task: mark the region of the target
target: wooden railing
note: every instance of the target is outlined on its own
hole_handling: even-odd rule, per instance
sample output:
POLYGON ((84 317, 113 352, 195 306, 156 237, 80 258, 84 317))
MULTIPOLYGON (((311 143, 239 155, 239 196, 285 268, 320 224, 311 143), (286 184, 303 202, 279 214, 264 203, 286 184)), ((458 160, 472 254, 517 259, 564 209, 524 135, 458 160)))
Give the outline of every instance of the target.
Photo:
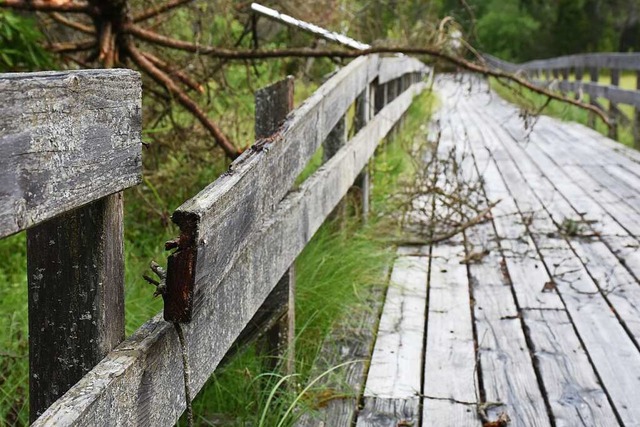
POLYGON ((256 93, 256 143, 233 163, 226 173, 176 210, 172 218, 181 229, 180 237, 167 245, 176 250, 168 258, 164 319, 160 313, 124 341, 124 280, 122 202, 120 191, 140 181, 140 82, 138 74, 125 70, 0 75, 0 92, 4 101, 0 109, 0 238, 27 228, 28 245, 31 417, 35 425, 173 425, 185 408, 182 351, 172 321, 181 323, 190 360, 190 388, 197 393, 220 363, 238 345, 266 331, 277 350, 291 343, 293 327, 292 309, 295 278, 292 266, 297 256, 355 182, 363 195, 363 209, 367 210, 368 185, 367 164, 381 139, 396 125, 416 94, 423 90, 426 67, 414 58, 369 56, 356 59, 335 74, 298 108, 291 111, 293 83, 291 77, 256 93), (324 164, 296 188, 293 184, 320 146, 324 147, 324 164), (347 112, 355 102, 355 135, 347 142, 347 112))
POLYGON ((499 59, 487 54, 482 55, 489 66, 509 72, 522 74, 537 84, 564 92, 574 92, 578 98, 584 94, 589 95, 589 101, 604 110, 598 99, 603 98, 609 101, 609 113, 614 125, 610 128, 609 136, 616 139, 618 135, 618 124, 632 126, 635 144, 640 146, 640 90, 640 54, 634 53, 594 53, 573 55, 541 60, 536 60, 520 64, 513 64, 499 59), (633 73, 635 80, 635 90, 623 89, 619 87, 622 73, 633 73), (632 117, 628 117, 617 105, 624 104, 634 107, 632 117), (610 76, 610 85, 600 84, 599 80, 604 71, 610 76), (587 73, 590 81, 583 80, 587 73), (570 81, 570 75, 575 78, 570 81))

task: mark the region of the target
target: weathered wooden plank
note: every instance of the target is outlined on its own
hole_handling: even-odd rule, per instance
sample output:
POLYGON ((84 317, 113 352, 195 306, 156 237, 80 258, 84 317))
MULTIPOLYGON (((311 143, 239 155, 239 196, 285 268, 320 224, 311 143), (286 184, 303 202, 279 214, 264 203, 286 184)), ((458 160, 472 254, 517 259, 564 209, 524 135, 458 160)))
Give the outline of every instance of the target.
MULTIPOLYGON (((278 209, 243 248, 238 249, 239 254, 218 287, 208 287, 198 294, 195 304, 199 307, 191 323, 183 326, 192 367, 191 387, 196 393, 207 380, 231 345, 331 210, 352 184, 358 173, 371 156, 380 140, 410 105, 413 95, 424 89, 424 84, 417 84, 388 106, 327 163, 280 203, 278 209)), ((161 426, 174 424, 185 406, 180 358, 181 351, 173 327, 156 316, 114 350, 86 376, 42 415, 33 425, 71 425, 82 426, 105 425, 123 426, 132 424, 161 426), (112 407, 114 400, 119 404, 112 407)))
POLYGON ((394 265, 378 331, 364 394, 365 398, 370 397, 377 397, 393 399, 401 399, 410 398, 419 394, 421 390, 420 377, 419 373, 422 369, 422 358, 426 302, 428 258, 422 257, 402 257, 397 259, 394 265))
POLYGON ((364 393, 364 409, 358 414, 358 427, 374 425, 397 425, 402 422, 414 424, 418 422, 421 385, 422 361, 428 273, 428 258, 408 256, 396 259, 393 268, 371 360, 364 393))
MULTIPOLYGON (((545 233, 533 234, 538 248, 559 292, 563 297, 567 310, 600 378, 612 400, 618 414, 623 422, 633 424, 638 422, 638 411, 632 408, 629 397, 638 386, 639 377, 627 373, 632 372, 640 372, 640 356, 636 347, 608 306, 597 287, 565 240, 548 238, 545 233), (620 372, 618 366, 626 366, 626 372, 620 372)), ((524 150, 521 146, 505 141, 501 141, 508 150, 524 150)), ((506 113, 498 112, 495 108, 491 110, 492 117, 504 117, 506 113)), ((535 189, 535 176, 526 177, 528 183, 535 189)), ((519 166, 528 160, 520 156, 514 160, 519 166)), ((519 204, 521 197, 520 193, 512 190, 512 194, 519 204)), ((507 187, 511 186, 512 180, 504 180, 507 187)), ((544 174, 548 173, 548 169, 544 168, 544 174)), ((483 104, 486 112, 487 106, 483 104)))
MULTIPOLYGON (((260 316, 268 322, 274 317, 279 318, 270 328, 266 329, 266 353, 272 357, 270 363, 273 371, 281 362, 286 375, 294 374, 295 366, 295 295, 296 281, 295 266, 293 262, 291 267, 287 270, 256 315, 260 316), (271 317, 268 312, 272 312, 271 317)), ((270 137, 276 132, 281 124, 294 107, 294 76, 288 76, 282 80, 257 91, 255 95, 255 135, 257 139, 270 137)))
POLYGON ((635 71, 640 70, 640 54, 636 53, 590 53, 588 54, 582 54, 570 55, 547 59, 529 61, 521 64, 515 64, 504 61, 487 54, 482 55, 488 63, 497 68, 512 72, 519 70, 554 70, 577 68, 604 68, 621 70, 630 70, 635 71))
POLYGON ((122 193, 117 193, 30 228, 27 233, 29 322, 29 387, 30 417, 33 421, 97 364, 112 349, 124 339, 124 258, 122 193))
POLYGON ((409 56, 401 55, 381 58, 380 62, 378 80, 380 85, 391 81, 410 73, 418 73, 422 75, 426 74, 428 71, 428 67, 423 63, 417 59, 409 56))
POLYGON ((585 352, 574 330, 571 322, 565 311, 555 310, 524 310, 523 315, 528 328, 530 338, 534 346, 534 357, 543 379, 546 394, 550 403, 556 425, 579 426, 617 425, 616 416, 585 352))
MULTIPOLYGON (((529 338, 534 345, 537 364, 554 417, 556 425, 608 425, 615 422, 616 416, 608 402, 607 397, 601 387, 585 352, 580 343, 570 322, 564 311, 550 310, 533 310, 524 312, 524 321, 529 332, 529 338)), ((500 189, 505 185, 492 176, 485 176, 485 185, 488 189, 496 186, 500 189)), ((520 279, 513 276, 512 271, 508 268, 513 283, 520 279)))
POLYGON ((134 185, 141 180, 141 83, 139 74, 128 69, 99 70, 8 74, 0 74, 0 91, 2 98, 0 105, 0 232, 0 238, 32 226, 67 211, 134 185))
MULTIPOLYGON (((606 304, 602 298, 598 299, 597 289, 594 293, 595 285, 585 273, 579 261, 567 246, 564 240, 545 238, 546 234, 537 234, 538 247, 548 268, 550 266, 554 282, 561 291, 569 311, 574 319, 577 329, 586 345, 590 356, 614 401, 618 410, 627 411, 627 404, 625 394, 619 388, 625 389, 630 392, 634 382, 622 379, 616 380, 612 362, 603 357, 602 351, 607 348, 616 348, 615 354, 610 354, 611 358, 620 358, 617 363, 623 364, 628 363, 635 367, 633 360, 637 357, 637 350, 629 346, 630 342, 622 331, 613 315, 605 308, 606 304), (609 330, 612 335, 604 339, 605 330, 609 330), (598 322, 598 328, 592 324, 598 322), (566 286, 561 287, 560 282, 566 286), (623 383, 621 387, 619 380, 623 383)), ((624 411, 621 418, 633 422, 634 415, 624 411)), ((511 190, 518 202, 522 200, 521 190, 511 190)), ((517 163, 519 168, 527 158, 521 158, 517 163)), ((491 111, 492 117, 501 117, 496 111, 491 111)), ((535 179, 526 181, 535 188, 535 179)), ((514 180, 509 179, 504 181, 510 186, 514 180)), ((485 118, 482 124, 488 123, 485 118)), ((482 103, 485 109, 487 104, 482 103)), ((504 142, 506 148, 508 142, 504 142)), ((486 182, 489 186, 491 181, 486 182)))
POLYGON ((437 245, 432 250, 429 280, 429 300, 427 330, 427 341, 425 351, 422 426, 440 426, 447 425, 466 426, 479 425, 475 410, 478 401, 475 345, 473 333, 473 324, 470 306, 471 302, 466 265, 459 263, 464 256, 464 247, 437 245))
POLYGON ((187 321, 191 318, 193 306, 193 293, 200 288, 218 285, 250 236, 266 218, 273 214, 279 202, 291 188, 295 180, 319 146, 361 92, 377 76, 378 56, 369 56, 356 59, 341 70, 319 89, 281 125, 274 137, 256 142, 256 147, 248 150, 232 164, 228 172, 177 209, 172 218, 181 229, 178 250, 169 257, 165 314, 166 320, 187 321))
POLYGON ((336 43, 341 44, 354 49, 363 50, 370 48, 371 46, 353 39, 343 34, 330 31, 316 25, 303 21, 256 3, 251 3, 251 10, 263 16, 278 22, 310 33, 336 43))
POLYGON ((419 406, 419 398, 417 397, 402 399, 395 399, 380 397, 371 397, 365 399, 365 405, 358 415, 357 427, 387 427, 410 426, 416 426, 419 418, 418 410, 419 406))

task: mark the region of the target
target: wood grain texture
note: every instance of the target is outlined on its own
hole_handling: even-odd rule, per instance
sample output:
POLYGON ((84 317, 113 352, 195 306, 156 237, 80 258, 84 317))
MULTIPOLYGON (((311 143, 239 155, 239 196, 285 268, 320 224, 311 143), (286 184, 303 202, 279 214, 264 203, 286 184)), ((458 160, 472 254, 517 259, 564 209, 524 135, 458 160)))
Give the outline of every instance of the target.
MULTIPOLYGON (((567 311, 597 374, 612 402, 619 420, 625 424, 633 425, 639 421, 637 412, 629 401, 629 397, 638 386, 635 373, 640 372, 638 349, 617 317, 609 308, 609 303, 598 289, 597 285, 573 250, 571 239, 565 239, 555 234, 549 234, 547 227, 537 228, 545 221, 550 227, 553 223, 552 217, 563 217, 562 211, 557 210, 558 204, 541 202, 551 194, 538 186, 547 180, 558 185, 566 183, 574 184, 573 191, 563 189, 559 196, 565 202, 580 203, 586 201, 576 198, 575 185, 570 179, 560 179, 559 169, 551 163, 543 164, 539 163, 544 157, 534 153, 537 144, 531 142, 525 146, 514 144, 513 139, 497 139, 513 159, 511 160, 521 172, 525 182, 536 192, 537 197, 529 198, 513 184, 518 180, 506 177, 504 181, 519 206, 530 204, 535 211, 544 212, 544 216, 530 224, 534 239, 545 265, 565 303, 567 311), (526 168, 527 163, 533 167, 526 168)), ((481 115, 488 117, 505 117, 511 114, 504 103, 498 108, 488 109, 485 102, 481 115)), ((504 164, 498 161, 499 169, 504 164)), ((559 191, 552 186, 552 191, 559 191)), ((482 123, 488 123, 486 119, 482 123)))
POLYGON ((0 107, 0 238, 42 222, 64 212, 137 184, 141 178, 141 83, 139 74, 128 69, 8 74, 0 74, 0 92, 3 98, 0 107))
POLYGON ((420 394, 421 384, 422 359, 427 286, 427 277, 428 259, 424 257, 400 257, 394 264, 372 356, 364 394, 365 398, 374 397, 389 399, 406 399, 420 394))
POLYGON ((445 425, 468 426, 479 424, 475 410, 478 399, 477 391, 476 358, 471 311, 471 303, 466 265, 459 263, 464 256, 464 248, 459 246, 436 245, 432 250, 429 280, 429 298, 426 347, 425 351, 422 420, 422 425, 438 427, 445 425))
POLYGON ((413 57, 402 55, 386 57, 381 58, 378 73, 378 83, 383 84, 389 82, 405 75, 415 73, 421 75, 425 74, 430 70, 425 64, 413 57))
MULTIPOLYGON (((328 162, 278 205, 277 210, 243 248, 238 248, 238 254, 219 286, 204 288, 196 297, 197 310, 190 324, 183 326, 192 365, 192 391, 198 392, 234 341, 264 301, 269 293, 338 201, 344 195, 372 154, 380 140, 410 105, 414 94, 424 89, 424 84, 416 84, 390 105, 328 162)), ((140 425, 164 426, 173 425, 184 409, 184 393, 182 385, 182 366, 176 362, 180 357, 181 351, 173 327, 156 316, 120 345, 36 421, 35 425, 119 426, 140 425)))
POLYGON ((395 399, 370 397, 365 399, 365 405, 358 415, 357 427, 387 427, 410 426, 418 426, 419 416, 418 410, 419 406, 419 397, 403 399, 395 399))
POLYGON ((580 342, 565 311, 551 310, 526 310, 523 314, 531 339, 534 344, 534 356, 544 381, 546 394, 551 406, 556 425, 579 426, 617 425, 616 416, 580 342))
MULTIPOLYGON (((356 59, 342 69, 323 85, 282 123, 275 136, 257 142, 258 148, 249 149, 232 164, 228 172, 177 209, 172 218, 181 230, 179 249, 169 258, 167 283, 168 289, 190 289, 191 294, 204 287, 216 287, 220 282, 249 238, 274 211, 314 153, 359 94, 377 76, 378 56, 370 56, 356 59)), ((189 300, 185 307, 166 307, 165 314, 167 320, 187 321, 191 318, 194 300, 189 300)))
POLYGON ((124 259, 122 194, 118 193, 61 215, 27 230, 29 301, 29 389, 30 415, 32 422, 97 364, 107 353, 124 339, 124 259))

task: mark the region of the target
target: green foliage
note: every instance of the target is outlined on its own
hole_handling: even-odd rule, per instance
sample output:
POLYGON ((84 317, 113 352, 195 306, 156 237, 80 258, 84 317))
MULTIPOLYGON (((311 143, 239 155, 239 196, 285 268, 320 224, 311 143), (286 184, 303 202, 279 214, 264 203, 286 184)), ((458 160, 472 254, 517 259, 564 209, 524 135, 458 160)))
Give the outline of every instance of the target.
POLYGON ((477 24, 477 33, 483 49, 501 58, 507 58, 513 60, 520 60, 526 53, 534 42, 537 32, 541 25, 537 22, 518 5, 518 0, 493 0, 487 9, 487 13, 479 18, 477 24))
POLYGON ((41 47, 42 35, 37 29, 33 20, 16 14, 7 10, 0 9, 0 72, 39 70, 53 67, 51 58, 45 50, 41 47))

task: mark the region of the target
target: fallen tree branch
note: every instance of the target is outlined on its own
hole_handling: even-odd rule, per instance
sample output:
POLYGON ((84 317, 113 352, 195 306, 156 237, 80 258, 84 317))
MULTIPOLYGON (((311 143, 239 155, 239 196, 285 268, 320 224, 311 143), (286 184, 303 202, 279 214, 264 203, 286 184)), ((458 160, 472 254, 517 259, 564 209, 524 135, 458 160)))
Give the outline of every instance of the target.
POLYGON ((174 69, 167 63, 154 55, 147 52, 141 52, 149 61, 169 75, 174 76, 184 84, 194 90, 200 93, 204 93, 204 87, 181 70, 174 69))
POLYGON ((141 12, 133 17, 133 22, 139 22, 150 19, 173 9, 181 6, 188 3, 192 2, 194 0, 173 0, 161 5, 156 7, 152 7, 146 10, 141 12))
POLYGON ((52 52, 61 54, 66 53, 70 53, 89 50, 96 46, 96 39, 87 39, 77 42, 70 42, 54 43, 46 46, 47 49, 52 52))
POLYGON ((201 123, 211 134, 229 158, 234 159, 240 154, 238 149, 235 148, 214 122, 209 119, 204 111, 187 95, 186 95, 168 75, 158 68, 141 53, 129 39, 126 44, 126 48, 130 56, 139 68, 150 76, 159 84, 166 87, 169 92, 177 99, 179 103, 195 116, 201 123))
POLYGON ((51 18, 55 21, 63 25, 76 30, 77 31, 92 35, 95 35, 95 30, 91 27, 75 21, 68 19, 59 13, 56 12, 51 13, 51 18))
POLYGON ((54 12, 77 13, 81 13, 93 15, 98 11, 87 2, 71 2, 60 4, 53 3, 45 0, 0 0, 0 7, 6 7, 14 9, 23 10, 43 12, 54 12))
POLYGON ((610 119, 604 111, 592 105, 565 96, 535 85, 523 78, 516 75, 493 69, 446 53, 436 48, 408 47, 397 46, 393 47, 384 46, 374 47, 364 50, 324 49, 294 48, 271 50, 234 50, 192 43, 168 37, 132 24, 125 25, 125 30, 137 38, 152 43, 174 49, 231 60, 264 59, 290 57, 318 57, 353 58, 370 54, 399 53, 411 55, 425 55, 441 59, 466 70, 501 79, 511 81, 534 92, 565 103, 593 112, 608 126, 612 126, 610 119))

